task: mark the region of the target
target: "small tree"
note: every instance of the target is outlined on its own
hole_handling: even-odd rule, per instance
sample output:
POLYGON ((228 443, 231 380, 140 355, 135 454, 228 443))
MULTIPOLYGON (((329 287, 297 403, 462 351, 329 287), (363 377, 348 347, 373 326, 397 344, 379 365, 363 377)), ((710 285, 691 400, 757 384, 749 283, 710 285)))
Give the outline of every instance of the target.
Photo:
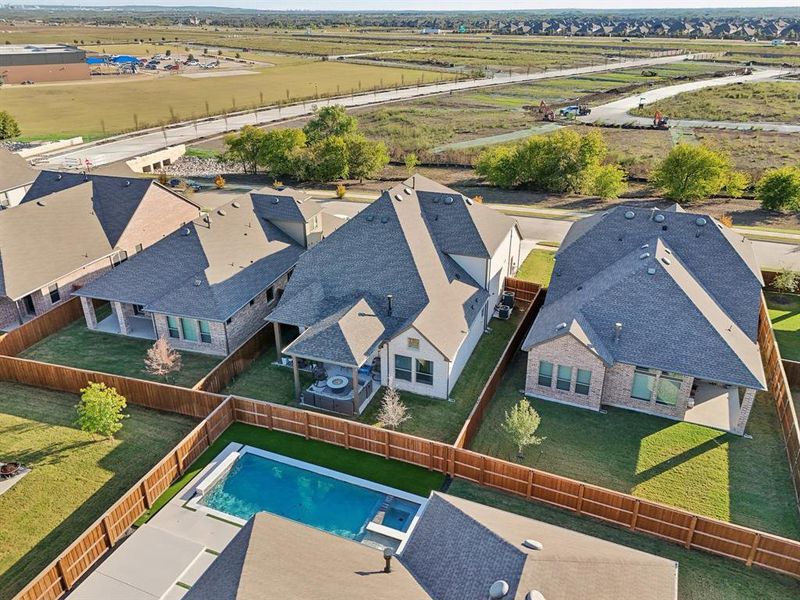
POLYGON ((221 189, 225 187, 226 181, 222 175, 217 175, 214 181, 215 185, 217 189, 221 189))
POLYGON ((518 457, 522 458, 525 447, 531 445, 539 445, 546 439, 538 437, 535 434, 540 424, 541 419, 537 411, 531 406, 527 399, 523 398, 512 408, 511 412, 505 411, 505 419, 502 425, 503 429, 517 447, 518 453, 518 457))
POLYGON ((589 185, 589 192, 605 200, 617 198, 627 190, 626 175, 624 171, 619 165, 613 164, 607 164, 596 167, 591 175, 591 181, 589 185))
POLYGON ((784 268, 778 274, 773 281, 771 285, 779 294, 779 300, 785 300, 785 294, 787 294, 795 292, 800 282, 800 273, 784 268))
POLYGON ((166 337, 162 336, 155 341, 152 347, 148 349, 144 360, 146 372, 157 377, 164 377, 166 382, 170 374, 178 372, 182 367, 182 359, 180 353, 171 347, 166 337))
POLYGON ((336 187, 336 197, 340 199, 343 198, 346 194, 347 190, 345 185, 340 183, 336 187))
POLYGON ((782 167, 767 171, 758 182, 755 189, 755 196, 764 209, 785 212, 792 212, 800 210, 800 167, 782 167))
POLYGON ((80 402, 76 406, 78 417, 75 423, 83 431, 108 438, 113 438, 114 433, 121 429, 122 425, 121 421, 129 416, 122 411, 126 408, 126 399, 118 393, 116 389, 105 384, 89 382, 87 387, 81 390, 82 394, 80 402))
POLYGON ((404 160, 405 168, 409 174, 413 174, 419 164, 419 160, 416 154, 412 152, 405 155, 404 160))
POLYGON ((405 404, 401 401, 399 393, 392 387, 386 387, 380 408, 377 415, 378 422, 384 427, 395 430, 404 422, 412 418, 408 413, 408 410, 405 404))
POLYGON ((6 111, 0 111, 0 141, 11 139, 20 135, 21 131, 15 118, 11 114, 6 111))
POLYGON ((169 57, 170 57, 172 53, 171 49, 167 49, 165 53, 166 56, 169 57))
POLYGON ((695 202, 704 200, 723 191, 734 197, 741 196, 748 183, 748 176, 733 170, 731 160, 727 155, 713 150, 704 145, 677 144, 656 168, 651 177, 651 183, 662 191, 666 197, 680 202, 695 202))

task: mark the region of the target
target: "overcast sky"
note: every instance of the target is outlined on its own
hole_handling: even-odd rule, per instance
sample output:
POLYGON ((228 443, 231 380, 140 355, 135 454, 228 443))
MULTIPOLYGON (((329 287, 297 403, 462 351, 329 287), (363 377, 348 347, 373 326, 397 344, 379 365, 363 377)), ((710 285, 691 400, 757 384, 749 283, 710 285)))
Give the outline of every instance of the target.
POLYGON ((46 5, 76 5, 99 6, 138 5, 169 6, 218 6, 256 8, 266 10, 380 10, 384 11, 411 10, 468 10, 553 9, 609 9, 620 8, 637 9, 660 8, 683 8, 758 7, 798 6, 799 0, 691 0, 662 0, 657 3, 646 0, 541 0, 537 1, 523 0, 404 0, 400 3, 396 0, 284 0, 280 2, 265 0, 68 0, 41 0, 34 2, 28 0, 25 4, 46 5))

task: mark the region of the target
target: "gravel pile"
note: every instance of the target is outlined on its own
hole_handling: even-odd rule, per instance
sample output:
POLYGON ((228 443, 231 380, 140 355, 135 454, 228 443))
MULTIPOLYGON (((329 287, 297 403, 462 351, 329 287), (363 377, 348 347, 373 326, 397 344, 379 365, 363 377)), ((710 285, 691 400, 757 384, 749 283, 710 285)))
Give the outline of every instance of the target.
POLYGON ((241 173, 243 172, 240 166, 235 164, 224 162, 217 159, 209 158, 189 157, 183 156, 166 169, 169 176, 181 178, 202 177, 210 177, 222 174, 241 173))

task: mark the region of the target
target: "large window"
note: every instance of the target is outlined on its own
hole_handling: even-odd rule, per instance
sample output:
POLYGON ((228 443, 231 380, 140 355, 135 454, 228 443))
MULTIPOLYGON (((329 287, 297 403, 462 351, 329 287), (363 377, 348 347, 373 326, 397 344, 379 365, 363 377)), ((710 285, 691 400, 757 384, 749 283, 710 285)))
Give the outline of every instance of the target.
POLYGON ((57 284, 52 284, 54 285, 49 286, 48 290, 51 303, 54 304, 60 301, 61 297, 60 296, 60 292, 57 284))
POLYGON ((395 378, 410 381, 412 380, 412 360, 409 356, 395 355, 395 378))
POLYGON ((655 380, 655 371, 651 369, 640 367, 636 367, 635 369, 631 394, 632 398, 649 402, 653 395, 655 380))
POLYGON ((171 316, 167 316, 167 321, 169 337, 172 338, 179 339, 180 335, 178 327, 178 323, 176 318, 171 316))
POLYGON ((574 370, 570 367, 559 365, 557 371, 557 382, 556 387, 560 390, 569 391, 571 388, 572 371, 574 370))
POLYGON ((210 344, 212 340, 211 336, 210 327, 208 321, 199 320, 198 322, 200 333, 200 338, 203 343, 208 343, 210 344))
POLYGON ((274 287, 269 287, 266 291, 266 298, 268 303, 273 301, 275 297, 274 287))
POLYGON ((575 392, 584 395, 588 395, 590 389, 591 377, 591 370, 578 369, 576 377, 575 392))
POLYGON ((538 383, 540 386, 551 387, 552 385, 553 365, 551 362, 543 361, 539 362, 538 383))
POLYGON ((683 379, 681 375, 674 373, 663 372, 658 382, 656 398, 657 403, 670 406, 675 406, 679 397, 683 379))
POLYGON ((433 362, 425 359, 416 359, 416 382, 429 385, 433 385, 433 362))
POLYGON ((181 330, 183 339, 194 342, 198 341, 197 331, 195 327, 195 321, 188 319, 180 318, 181 330))

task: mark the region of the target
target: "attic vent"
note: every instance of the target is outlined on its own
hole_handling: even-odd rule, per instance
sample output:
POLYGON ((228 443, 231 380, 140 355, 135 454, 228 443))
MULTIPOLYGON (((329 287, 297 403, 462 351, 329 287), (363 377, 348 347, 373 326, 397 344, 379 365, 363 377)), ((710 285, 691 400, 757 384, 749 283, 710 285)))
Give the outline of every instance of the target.
POLYGON ((489 592, 489 598, 492 600, 499 600, 505 597, 508 593, 510 588, 508 583, 503 580, 498 580, 493 583, 490 587, 489 592))
POLYGON ((43 207, 46 206, 46 202, 43 200, 38 200, 36 204, 43 207))
POLYGON ((700 227, 702 227, 706 225, 707 224, 707 220, 703 217, 697 217, 695 221, 696 225, 700 227))
POLYGON ((644 249, 642 250, 649 248, 649 244, 646 243, 641 246, 640 245, 640 249, 644 249))
POLYGON ((634 211, 630 210, 628 212, 627 210, 624 214, 625 219, 631 220, 632 219, 636 216, 635 215, 634 211))
POLYGON ((639 257, 640 260, 646 259, 650 257, 650 253, 648 252, 644 252, 646 253, 642 253, 639 257))
POLYGON ((218 213, 220 216, 224 216, 226 215, 226 211, 224 209, 220 209, 219 208, 218 213))
POLYGON ((190 229, 187 228, 183 230, 183 235, 185 236, 189 236, 191 233, 190 229))
POLYGON ((670 265, 671 263, 670 259, 665 257, 662 257, 661 260, 665 265, 670 265))
POLYGON ((57 181, 61 181, 63 177, 63 174, 59 173, 58 175, 57 173, 56 179, 57 181))
POLYGON ((381 223, 386 224, 388 222, 388 218, 387 216, 383 216, 381 219, 381 223))
POLYGON ((650 267, 647 269, 647 273, 651 275, 653 275, 656 273, 656 269, 654 267, 650 267))
POLYGON ((201 284, 202 283, 200 279, 198 278, 194 280, 194 285, 197 287, 199 287, 201 284))
POLYGON ((126 180, 123 185, 125 186, 123 187, 129 187, 131 184, 132 183, 128 180, 126 180))
POLYGON ((411 195, 411 193, 412 193, 410 189, 406 187, 406 188, 403 190, 406 195, 411 195))
POLYGON ((367 215, 366 217, 366 221, 368 222, 372 222, 374 220, 374 216, 372 215, 367 215))
POLYGON ((274 197, 272 200, 273 205, 274 204, 278 204, 279 203, 279 199, 278 197, 274 197))
POLYGON ((522 543, 522 545, 528 548, 536 550, 542 550, 543 546, 541 542, 533 539, 525 539, 522 543))
POLYGON ((654 221, 658 223, 662 223, 664 222, 666 217, 665 216, 664 214, 656 214, 654 218, 654 221))
POLYGON ((448 205, 452 205, 454 201, 454 200, 451 196, 447 196, 444 200, 444 204, 448 205))
POLYGON ((230 205, 234 208, 240 208, 240 203, 236 201, 235 201, 230 205))
POLYGON ((561 330, 567 327, 567 323, 565 322, 560 322, 556 327, 556 331, 561 330))
POLYGON ((402 201, 402 196, 400 194, 396 194, 395 196, 395 200, 398 201, 402 201))

